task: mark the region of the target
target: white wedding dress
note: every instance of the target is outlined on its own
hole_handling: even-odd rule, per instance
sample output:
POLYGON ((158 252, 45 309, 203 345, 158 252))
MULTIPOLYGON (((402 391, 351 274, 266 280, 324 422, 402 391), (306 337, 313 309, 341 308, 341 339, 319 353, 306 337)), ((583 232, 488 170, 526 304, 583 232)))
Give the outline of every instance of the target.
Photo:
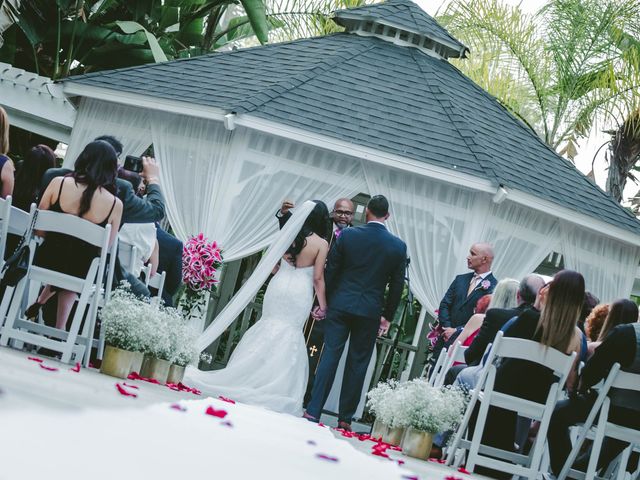
POLYGON ((262 406, 275 411, 300 416, 308 377, 308 360, 303 332, 303 326, 309 315, 313 301, 313 266, 296 268, 283 259, 280 263, 280 268, 269 284, 264 297, 262 316, 244 335, 234 351, 225 369, 210 371, 201 371, 192 367, 187 368, 185 383, 201 390, 205 394, 213 396, 221 395, 243 403, 262 406))

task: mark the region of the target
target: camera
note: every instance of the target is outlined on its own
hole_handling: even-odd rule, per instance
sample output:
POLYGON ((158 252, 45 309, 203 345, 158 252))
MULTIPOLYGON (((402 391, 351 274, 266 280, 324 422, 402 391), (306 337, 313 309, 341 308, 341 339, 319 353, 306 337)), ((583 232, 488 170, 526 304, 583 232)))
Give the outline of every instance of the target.
POLYGON ((124 169, 130 171, 137 173, 141 173, 143 169, 143 163, 141 157, 131 155, 127 155, 123 167, 124 169))

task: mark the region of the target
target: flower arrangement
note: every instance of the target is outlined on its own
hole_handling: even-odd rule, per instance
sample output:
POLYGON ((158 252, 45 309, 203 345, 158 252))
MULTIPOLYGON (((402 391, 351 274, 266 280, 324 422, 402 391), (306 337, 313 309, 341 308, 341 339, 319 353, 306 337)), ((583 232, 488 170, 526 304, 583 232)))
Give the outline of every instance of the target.
POLYGON ((223 262, 222 251, 215 241, 210 243, 203 233, 190 237, 183 247, 182 268, 182 278, 186 288, 184 293, 180 300, 180 307, 187 318, 201 318, 203 326, 208 300, 208 293, 213 290, 218 282, 217 273, 223 262))
POLYGON ((209 291, 213 289, 217 282, 216 276, 217 270, 221 267, 223 259, 221 250, 215 241, 211 242, 201 233, 196 236, 192 237, 184 244, 182 266, 182 273, 183 281, 189 290, 196 292, 204 290, 209 291))
POLYGON ((147 322, 149 305, 136 297, 125 286, 115 289, 110 299, 101 310, 101 319, 105 334, 106 343, 120 349, 130 351, 142 351, 147 343, 147 338, 152 334, 151 325, 147 322))
POLYGON ((467 403, 467 396, 465 392, 457 388, 447 386, 438 388, 430 386, 425 379, 420 378, 405 382, 399 383, 392 380, 378 385, 368 393, 369 400, 368 405, 371 411, 375 413, 377 419, 391 428, 403 427, 430 433, 441 432, 452 428, 462 419, 467 403))

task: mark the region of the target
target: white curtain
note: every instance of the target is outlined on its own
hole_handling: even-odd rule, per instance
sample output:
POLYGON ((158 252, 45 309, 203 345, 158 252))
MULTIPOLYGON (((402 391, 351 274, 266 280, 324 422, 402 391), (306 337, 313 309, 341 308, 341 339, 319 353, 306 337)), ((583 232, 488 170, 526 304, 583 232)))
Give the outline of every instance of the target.
POLYGON ((629 298, 640 259, 640 248, 574 225, 563 223, 561 227, 562 235, 562 253, 564 257, 565 268, 580 272, 585 277, 586 289, 596 295, 603 302, 609 302, 621 298, 629 298))
POLYGON ((123 144, 123 151, 120 157, 120 164, 124 162, 126 155, 141 155, 151 144, 151 133, 149 127, 149 111, 145 109, 87 98, 82 98, 71 136, 70 143, 62 166, 72 169, 76 159, 86 145, 98 136, 107 135, 113 136, 123 144))
POLYGON ((548 254, 554 250, 560 243, 560 233, 558 219, 549 215, 508 201, 498 204, 491 202, 483 226, 482 231, 477 238, 490 243, 494 246, 495 257, 492 270, 497 279, 510 277, 519 280, 536 269, 548 254))
POLYGON ((276 211, 285 198, 294 200, 298 205, 309 199, 324 200, 330 206, 338 197, 350 197, 360 192, 365 185, 359 161, 353 158, 302 144, 291 140, 241 128, 228 132, 220 122, 169 114, 154 115, 151 120, 154 149, 161 166, 162 184, 165 188, 169 218, 176 233, 182 239, 200 232, 222 245, 226 262, 241 258, 266 248, 277 231, 276 211))
POLYGON ((412 289, 418 300, 433 315, 449 285, 455 276, 466 271, 465 257, 471 244, 479 239, 476 234, 481 228, 488 206, 488 195, 414 174, 408 173, 377 165, 367 165, 364 169, 370 194, 383 194, 389 199, 391 216, 388 222, 389 229, 406 242, 411 260, 410 271, 412 289))

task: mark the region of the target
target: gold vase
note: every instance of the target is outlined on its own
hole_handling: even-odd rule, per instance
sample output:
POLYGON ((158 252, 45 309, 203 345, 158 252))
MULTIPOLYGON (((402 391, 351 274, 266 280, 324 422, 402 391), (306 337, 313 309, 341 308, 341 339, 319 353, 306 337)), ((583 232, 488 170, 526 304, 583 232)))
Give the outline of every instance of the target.
POLYGON ((371 438, 375 439, 384 438, 388 433, 389 427, 376 418, 373 425, 371 433, 371 438))
POLYGON ((117 348, 110 345, 106 345, 100 369, 101 373, 119 378, 127 378, 130 372, 131 365, 133 360, 134 352, 129 351, 117 348))
POLYGON ((131 365, 130 372, 140 373, 144 357, 144 353, 140 352, 133 352, 132 364, 131 365))
POLYGON ((176 384, 181 383, 184 377, 185 371, 185 367, 174 364, 173 363, 170 367, 166 383, 176 384))
POLYGON ((401 443, 402 453, 408 456, 424 460, 428 460, 433 444, 433 434, 413 429, 409 426, 406 430, 401 443))
POLYGON ((404 432, 404 427, 396 427, 392 428, 388 428, 386 433, 383 437, 384 442, 395 446, 399 446, 402 440, 404 432))
POLYGON ((171 365, 169 361, 159 359, 149 355, 145 355, 142 364, 140 375, 143 377, 155 379, 162 384, 166 384, 169 371, 171 365))

